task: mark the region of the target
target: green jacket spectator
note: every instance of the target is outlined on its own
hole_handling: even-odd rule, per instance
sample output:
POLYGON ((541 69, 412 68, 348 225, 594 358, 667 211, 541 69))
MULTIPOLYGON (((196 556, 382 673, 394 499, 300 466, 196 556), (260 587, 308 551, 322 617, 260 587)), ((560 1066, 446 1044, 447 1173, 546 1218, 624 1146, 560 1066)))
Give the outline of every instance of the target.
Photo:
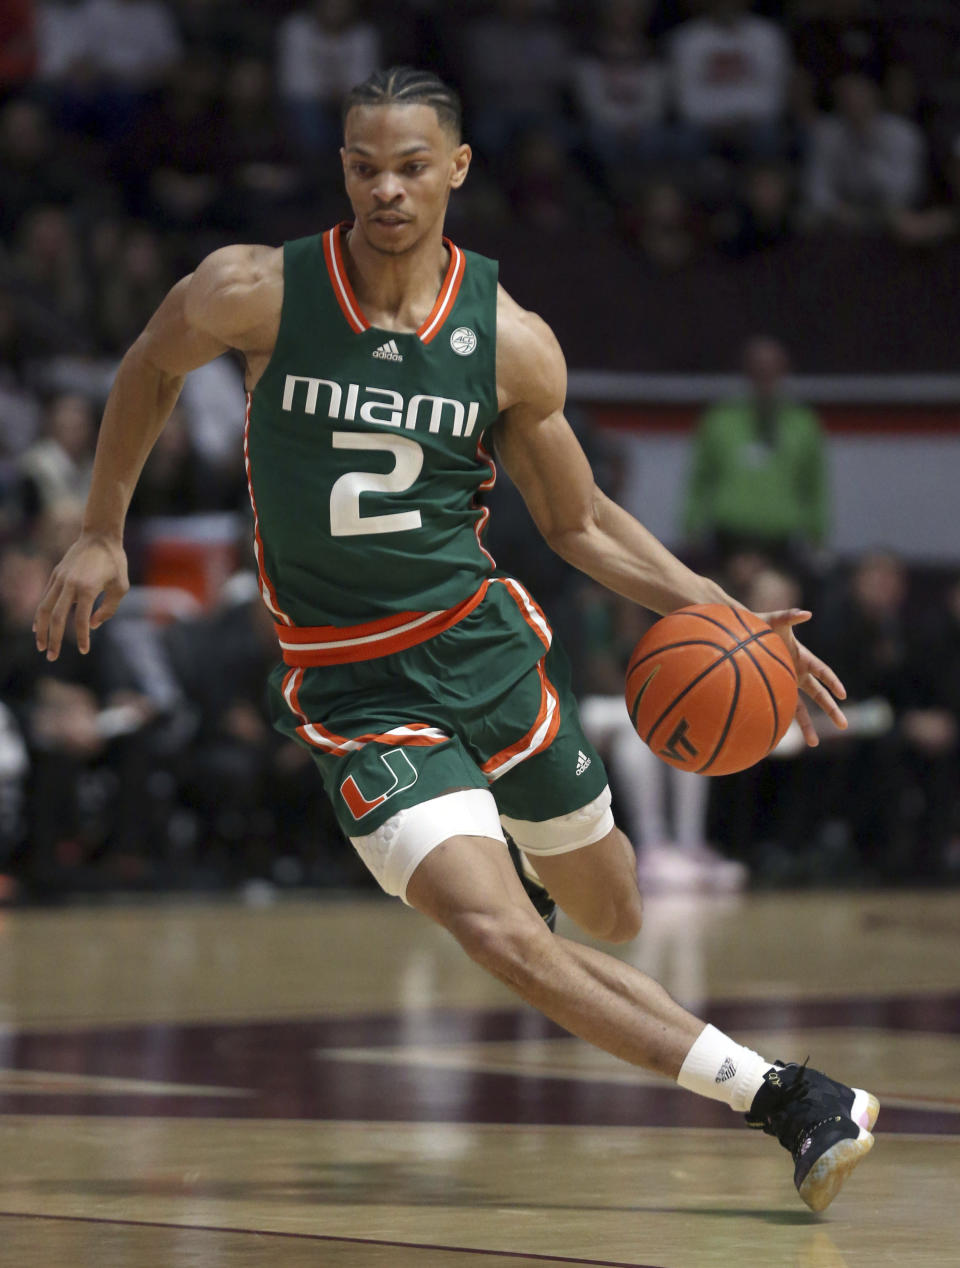
POLYGON ((786 355, 780 345, 769 339, 756 339, 748 346, 745 362, 752 389, 747 398, 714 405, 704 415, 696 435, 685 515, 685 530, 692 539, 712 538, 721 543, 749 544, 760 547, 815 546, 822 544, 828 531, 828 498, 823 433, 814 411, 782 397, 779 384, 786 370, 786 355))

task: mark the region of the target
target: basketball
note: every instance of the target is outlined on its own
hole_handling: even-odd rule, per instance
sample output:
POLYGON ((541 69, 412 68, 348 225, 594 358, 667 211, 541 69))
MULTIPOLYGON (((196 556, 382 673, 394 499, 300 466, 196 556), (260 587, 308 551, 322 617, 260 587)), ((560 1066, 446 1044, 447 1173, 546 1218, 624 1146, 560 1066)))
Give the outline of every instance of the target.
POLYGON ((796 709, 798 691, 796 674, 786 646, 775 631, 751 612, 720 604, 686 606, 658 620, 640 640, 632 653, 626 675, 625 700, 634 728, 657 756, 680 769, 711 775, 728 774, 748 768, 766 756, 784 735, 796 709))

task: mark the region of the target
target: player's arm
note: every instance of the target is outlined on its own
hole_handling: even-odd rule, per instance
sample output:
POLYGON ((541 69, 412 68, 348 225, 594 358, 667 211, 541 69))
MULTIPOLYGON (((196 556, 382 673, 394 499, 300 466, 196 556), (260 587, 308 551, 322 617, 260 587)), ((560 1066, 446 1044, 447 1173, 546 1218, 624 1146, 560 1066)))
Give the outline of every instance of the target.
MULTIPOLYGON (((503 416, 497 430, 497 456, 520 491, 535 523, 549 545, 565 560, 610 589, 661 614, 691 603, 736 603, 717 583, 690 570, 638 521, 597 488, 589 463, 563 412, 566 390, 566 365, 555 336, 541 319, 520 309, 509 297, 502 296, 498 314, 498 389, 503 416)), ((801 686, 841 728, 846 722, 831 693, 843 699, 845 691, 834 673, 794 639, 791 626, 810 618, 807 611, 762 614, 776 627, 793 654, 801 686)), ((817 744, 817 736, 802 704, 797 714, 808 743, 817 744)))
POLYGON ((254 350, 277 299, 271 290, 270 248, 238 246, 215 251, 192 274, 174 286, 120 364, 104 410, 81 534, 54 570, 39 605, 34 624, 37 646, 51 661, 58 657, 69 612, 74 608, 77 643, 82 653, 89 650, 89 632, 111 617, 129 586, 123 543, 125 516, 143 465, 179 397, 186 373, 231 349, 254 350), (101 593, 105 598, 95 614, 92 609, 101 593))
POLYGON ((538 528, 551 548, 574 566, 612 590, 660 614, 694 603, 733 602, 718 584, 688 569, 652 533, 598 489, 586 457, 563 413, 566 390, 566 365, 553 331, 539 318, 506 300, 501 304, 498 328, 498 386, 504 413, 496 433, 497 456, 521 493, 538 528))

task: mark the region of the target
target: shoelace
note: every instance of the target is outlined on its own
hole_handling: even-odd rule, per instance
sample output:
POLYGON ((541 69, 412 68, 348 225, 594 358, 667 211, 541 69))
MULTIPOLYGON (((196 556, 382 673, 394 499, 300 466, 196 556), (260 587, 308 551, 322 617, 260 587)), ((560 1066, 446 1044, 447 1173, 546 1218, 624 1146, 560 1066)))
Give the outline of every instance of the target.
POLYGON ((831 1115, 813 1125, 806 1120, 799 1122, 795 1113, 796 1103, 803 1100, 812 1089, 805 1073, 809 1055, 799 1067, 792 1083, 781 1091, 776 1108, 762 1123, 762 1128, 767 1134, 774 1135, 796 1160, 803 1141, 825 1122, 830 1121, 831 1115))

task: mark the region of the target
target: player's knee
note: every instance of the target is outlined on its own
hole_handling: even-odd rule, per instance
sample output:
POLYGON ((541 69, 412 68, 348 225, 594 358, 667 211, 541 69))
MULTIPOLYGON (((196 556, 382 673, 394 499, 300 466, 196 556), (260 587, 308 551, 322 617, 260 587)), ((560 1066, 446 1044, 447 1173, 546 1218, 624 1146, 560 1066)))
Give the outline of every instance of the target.
POLYGON ((593 935, 601 940, 616 944, 623 944, 632 941, 640 932, 643 917, 642 900, 639 890, 618 896, 616 900, 610 902, 599 916, 595 927, 590 930, 593 935))
POLYGON ((537 914, 519 907, 509 907, 502 911, 462 913, 450 921, 448 927, 472 960, 499 978, 515 985, 521 985, 531 974, 531 969, 545 949, 544 944, 552 942, 552 935, 537 914))

